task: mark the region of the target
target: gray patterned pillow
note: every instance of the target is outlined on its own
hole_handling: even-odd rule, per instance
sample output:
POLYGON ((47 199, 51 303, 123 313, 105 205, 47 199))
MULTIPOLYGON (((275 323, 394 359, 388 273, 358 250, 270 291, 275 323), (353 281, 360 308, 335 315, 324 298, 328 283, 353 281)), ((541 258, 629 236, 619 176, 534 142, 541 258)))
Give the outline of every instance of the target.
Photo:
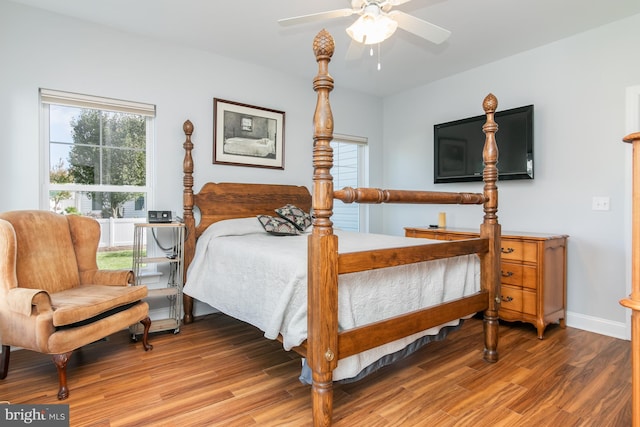
POLYGON ((275 211, 280 217, 285 219, 294 225, 297 229, 301 231, 305 231, 308 227, 312 225, 312 220, 311 216, 302 209, 292 204, 288 204, 275 210, 275 211))
POLYGON ((299 235, 300 231, 291 223, 285 219, 278 217, 274 217, 267 215, 258 215, 257 217, 259 221, 267 233, 280 236, 293 235, 299 235))

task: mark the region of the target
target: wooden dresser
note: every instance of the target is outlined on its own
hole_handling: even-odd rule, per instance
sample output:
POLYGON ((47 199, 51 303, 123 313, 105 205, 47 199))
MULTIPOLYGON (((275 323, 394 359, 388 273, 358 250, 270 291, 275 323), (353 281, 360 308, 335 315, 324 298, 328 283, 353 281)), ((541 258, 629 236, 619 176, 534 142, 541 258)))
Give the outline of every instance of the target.
MULTIPOLYGON (((547 324, 558 322, 563 329, 566 325, 566 255, 567 235, 556 235, 537 233, 513 233, 503 232, 501 236, 501 303, 499 311, 500 318, 506 321, 519 321, 531 323, 537 328, 538 338, 542 339, 547 324)), ((414 227, 405 227, 405 235, 409 237, 418 237, 439 240, 458 240, 479 237, 479 232, 471 229, 414 227)))

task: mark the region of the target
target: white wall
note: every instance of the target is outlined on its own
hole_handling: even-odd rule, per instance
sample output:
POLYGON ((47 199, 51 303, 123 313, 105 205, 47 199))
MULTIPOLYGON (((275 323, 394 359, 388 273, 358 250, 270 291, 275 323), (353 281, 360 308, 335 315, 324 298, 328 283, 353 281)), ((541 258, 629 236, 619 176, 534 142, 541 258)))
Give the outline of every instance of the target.
MULTIPOLYGON (((629 181, 625 175, 625 157, 629 155, 628 146, 620 141, 625 134, 625 88, 640 84, 640 57, 637 53, 637 43, 640 38, 640 14, 624 20, 439 81, 411 91, 386 98, 384 104, 384 184, 391 189, 410 182, 413 188, 453 191, 481 191, 482 183, 433 185, 433 124, 483 114, 481 103, 486 93, 493 92, 499 99, 499 110, 535 104, 534 147, 535 179, 531 181, 505 181, 500 183, 499 217, 503 230, 541 232, 568 234, 568 324, 618 336, 625 336, 626 312, 617 302, 626 295, 627 271, 625 261, 626 239, 629 229, 625 227, 629 181), (611 197, 611 210, 606 212, 590 210, 593 195, 611 197)), ((400 235, 403 226, 437 224, 437 207, 392 207, 384 209, 384 232, 400 235)), ((447 225, 451 227, 475 227, 479 224, 481 208, 447 207, 447 225)), ((499 130, 497 135, 498 147, 501 143, 499 130)))

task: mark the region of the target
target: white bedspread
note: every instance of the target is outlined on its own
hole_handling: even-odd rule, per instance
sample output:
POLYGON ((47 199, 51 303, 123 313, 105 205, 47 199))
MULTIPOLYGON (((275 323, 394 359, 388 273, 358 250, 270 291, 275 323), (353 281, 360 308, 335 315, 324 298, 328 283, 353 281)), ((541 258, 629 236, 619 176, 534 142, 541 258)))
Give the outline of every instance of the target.
MULTIPOLYGON (((307 235, 293 236, 274 236, 265 232, 256 218, 244 218, 217 222, 209 227, 198 240, 195 256, 189 268, 184 293, 204 302, 226 314, 254 325, 263 331, 266 338, 275 339, 282 334, 284 347, 288 350, 302 343, 307 337, 307 235)), ((474 255, 464 256, 364 272, 341 275, 339 281, 339 325, 343 330, 478 292, 480 285, 480 269, 478 257, 474 255)), ((339 252, 343 253, 371 249, 417 245, 435 241, 413 238, 338 231, 339 252)), ((394 342, 342 360, 334 372, 334 380, 354 377, 358 372, 384 355, 397 351, 424 335, 437 334, 439 327, 394 342)), ((460 321, 453 321, 445 325, 457 325, 460 321)))

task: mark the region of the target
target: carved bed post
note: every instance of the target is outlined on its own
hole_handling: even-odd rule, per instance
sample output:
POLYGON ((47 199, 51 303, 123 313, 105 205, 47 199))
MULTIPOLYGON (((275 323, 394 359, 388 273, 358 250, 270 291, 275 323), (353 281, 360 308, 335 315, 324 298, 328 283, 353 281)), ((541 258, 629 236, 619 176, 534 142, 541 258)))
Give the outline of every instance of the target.
POLYGON ((483 101, 483 108, 487 116, 486 123, 482 126, 485 134, 485 144, 483 150, 483 159, 485 166, 483 174, 485 203, 484 204, 484 219, 480 229, 481 237, 489 238, 490 245, 488 253, 482 257, 482 285, 489 293, 489 306, 484 315, 484 332, 485 340, 484 359, 488 362, 496 362, 498 358, 497 348, 498 342, 498 310, 500 302, 500 243, 501 227, 498 221, 497 213, 498 207, 498 193, 497 189, 498 171, 496 164, 498 160, 498 151, 495 134, 498 130, 498 126, 494 120, 494 114, 498 105, 497 98, 492 94, 488 94, 483 101))
MULTIPOLYGON (((187 268, 194 257, 195 249, 195 240, 196 236, 195 229, 195 220, 193 214, 193 207, 194 203, 193 192, 193 163, 192 154, 193 144, 191 140, 191 136, 194 128, 192 123, 187 119, 183 125, 183 129, 186 139, 183 145, 185 152, 183 163, 183 184, 184 188, 183 193, 183 217, 186 227, 186 237, 184 249, 184 264, 183 283, 186 283, 187 268)), ((193 299, 187 295, 183 295, 184 318, 183 320, 185 324, 193 323, 193 299)))
POLYGON ((630 134, 623 138, 623 141, 632 144, 632 159, 633 164, 632 181, 632 258, 631 262, 632 268, 631 286, 632 286, 630 297, 621 300, 620 304, 632 310, 631 319, 631 352, 632 374, 632 427, 640 427, 640 132, 630 134))
POLYGON ((314 39, 313 48, 318 64, 318 73, 313 82, 314 89, 317 93, 317 102, 314 116, 313 179, 312 206, 314 215, 313 230, 308 241, 308 349, 307 353, 308 363, 312 371, 312 396, 314 426, 331 426, 333 399, 333 371, 337 365, 338 321, 336 308, 338 303, 338 274, 337 270, 338 242, 333 232, 331 218, 333 205, 333 181, 330 171, 333 165, 333 156, 330 144, 333 137, 333 120, 329 100, 329 93, 334 88, 333 79, 328 72, 328 65, 334 52, 335 45, 332 37, 324 28, 314 39))

